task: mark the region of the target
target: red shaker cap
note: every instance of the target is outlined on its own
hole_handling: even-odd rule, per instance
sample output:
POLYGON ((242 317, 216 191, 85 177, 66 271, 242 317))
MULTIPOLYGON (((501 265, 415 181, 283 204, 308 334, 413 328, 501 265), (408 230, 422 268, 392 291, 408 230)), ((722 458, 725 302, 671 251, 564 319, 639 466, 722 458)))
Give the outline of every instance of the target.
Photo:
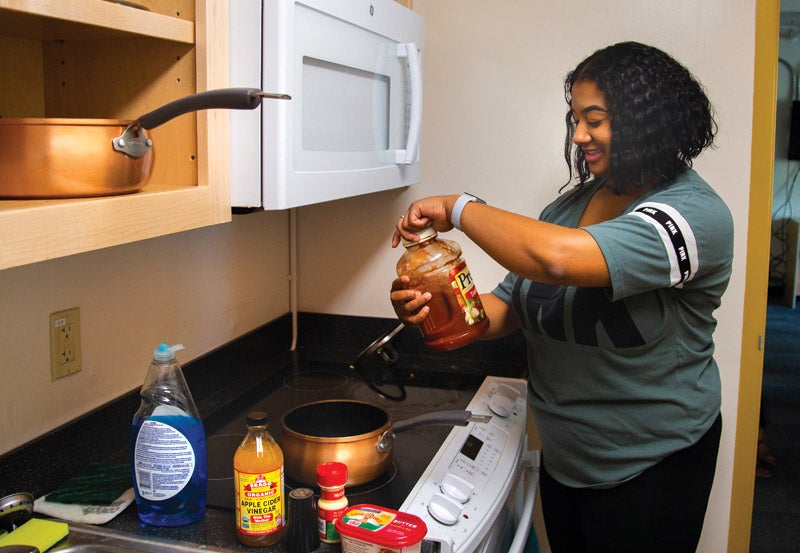
POLYGON ((347 471, 347 465, 340 462, 326 462, 318 465, 317 472, 318 484, 321 486, 331 487, 338 486, 343 486, 346 484, 348 476, 347 471))

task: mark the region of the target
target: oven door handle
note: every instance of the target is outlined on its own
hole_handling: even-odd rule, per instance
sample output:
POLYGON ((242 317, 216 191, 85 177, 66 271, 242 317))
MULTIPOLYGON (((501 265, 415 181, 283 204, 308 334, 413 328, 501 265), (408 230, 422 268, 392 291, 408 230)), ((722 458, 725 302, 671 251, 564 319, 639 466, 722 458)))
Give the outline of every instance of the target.
POLYGON ((513 540, 508 550, 508 553, 522 553, 526 546, 532 523, 532 518, 537 488, 539 480, 540 453, 537 449, 526 453, 523 459, 522 471, 527 471, 527 482, 525 488, 524 503, 517 522, 517 529, 513 540))

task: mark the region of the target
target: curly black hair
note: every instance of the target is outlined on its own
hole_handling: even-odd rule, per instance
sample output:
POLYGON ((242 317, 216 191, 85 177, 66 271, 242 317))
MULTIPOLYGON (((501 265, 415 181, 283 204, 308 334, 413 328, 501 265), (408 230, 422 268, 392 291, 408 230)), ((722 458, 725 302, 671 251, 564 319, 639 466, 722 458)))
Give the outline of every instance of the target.
MULTIPOLYGON (((681 173, 692 165, 692 160, 713 143, 717 128, 712 106, 701 85, 686 68, 666 53, 654 47, 635 42, 623 42, 595 51, 566 76, 564 87, 566 102, 571 105, 571 89, 577 81, 592 81, 605 96, 612 127, 610 172, 612 182, 608 185, 618 194, 624 193, 629 185, 651 184, 656 187, 667 186, 681 173)), ((569 183, 573 178, 573 167, 577 174, 578 186, 590 179, 589 167, 581 148, 573 148, 574 129, 571 110, 567 112, 564 154, 569 170, 569 183)))

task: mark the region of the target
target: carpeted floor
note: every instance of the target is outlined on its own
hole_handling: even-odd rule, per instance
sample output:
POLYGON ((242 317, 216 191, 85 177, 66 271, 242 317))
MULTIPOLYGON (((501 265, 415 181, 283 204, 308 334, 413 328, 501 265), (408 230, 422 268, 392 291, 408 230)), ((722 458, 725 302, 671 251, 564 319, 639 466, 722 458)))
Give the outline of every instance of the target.
POLYGON ((772 478, 756 478, 750 553, 800 553, 800 305, 794 310, 779 304, 770 303, 768 307, 766 331, 762 396, 762 404, 767 434, 767 442, 776 462, 772 478))

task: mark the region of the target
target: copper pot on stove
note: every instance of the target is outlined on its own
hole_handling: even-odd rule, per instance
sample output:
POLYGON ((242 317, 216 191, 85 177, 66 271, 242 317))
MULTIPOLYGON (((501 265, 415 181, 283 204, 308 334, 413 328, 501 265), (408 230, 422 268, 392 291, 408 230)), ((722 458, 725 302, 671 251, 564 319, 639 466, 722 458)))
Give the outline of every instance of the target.
POLYGON ((283 415, 281 419, 282 430, 278 440, 284 455, 284 470, 288 477, 303 484, 311 486, 316 485, 316 468, 320 463, 333 461, 342 462, 348 466, 348 486, 363 484, 376 478, 386 471, 391 461, 396 433, 421 425, 437 424, 452 426, 465 426, 470 422, 486 423, 491 416, 475 415, 469 411, 441 411, 428 413, 393 423, 390 414, 382 408, 363 401, 338 399, 313 402, 296 407, 283 415))

